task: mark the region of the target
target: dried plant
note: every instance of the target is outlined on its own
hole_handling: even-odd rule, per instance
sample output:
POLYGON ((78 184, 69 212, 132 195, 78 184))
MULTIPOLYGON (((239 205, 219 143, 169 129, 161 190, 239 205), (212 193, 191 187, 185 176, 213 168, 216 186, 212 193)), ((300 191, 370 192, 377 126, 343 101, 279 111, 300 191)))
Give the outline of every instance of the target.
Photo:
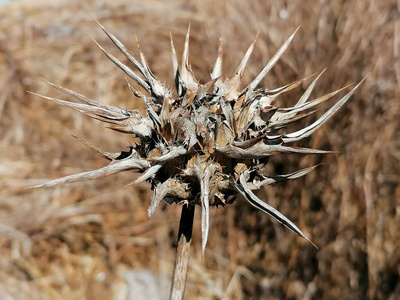
POLYGON ((194 77, 189 61, 189 27, 184 47, 181 67, 179 67, 174 45, 171 38, 173 72, 177 96, 156 78, 152 72, 139 46, 140 61, 136 59, 117 38, 99 24, 105 33, 133 66, 129 67, 98 45, 105 55, 141 87, 147 95, 128 84, 134 96, 144 101, 147 111, 146 116, 141 115, 138 110, 128 110, 100 103, 74 91, 49 83, 53 87, 77 99, 80 102, 72 102, 44 96, 40 96, 61 105, 72 108, 91 117, 110 124, 109 128, 124 133, 131 134, 140 139, 138 143, 119 153, 108 153, 80 139, 85 145, 111 162, 106 166, 93 171, 85 172, 50 181, 37 187, 47 187, 68 183, 95 179, 127 171, 134 171, 142 174, 133 183, 148 181, 154 191, 147 214, 152 215, 162 200, 168 203, 184 203, 190 205, 200 204, 202 211, 202 251, 205 249, 209 232, 209 207, 234 203, 239 194, 252 205, 275 218, 287 228, 310 242, 297 226, 277 210, 258 198, 253 191, 274 183, 301 177, 316 167, 310 167, 287 175, 272 175, 267 172, 266 165, 271 156, 284 153, 311 154, 323 154, 327 151, 295 147, 290 145, 309 136, 333 115, 350 97, 361 83, 356 86, 313 123, 299 130, 288 133, 283 131, 286 126, 309 116, 315 112, 314 108, 339 93, 341 89, 311 100, 310 95, 323 72, 315 78, 294 106, 285 108, 274 106, 275 101, 280 95, 301 85, 308 77, 273 90, 257 88, 263 79, 276 63, 292 41, 295 33, 286 41, 253 81, 245 88, 241 89, 241 81, 246 65, 253 50, 255 41, 251 44, 236 71, 230 78, 222 75, 222 42, 219 48, 218 54, 209 82, 202 84, 194 77))

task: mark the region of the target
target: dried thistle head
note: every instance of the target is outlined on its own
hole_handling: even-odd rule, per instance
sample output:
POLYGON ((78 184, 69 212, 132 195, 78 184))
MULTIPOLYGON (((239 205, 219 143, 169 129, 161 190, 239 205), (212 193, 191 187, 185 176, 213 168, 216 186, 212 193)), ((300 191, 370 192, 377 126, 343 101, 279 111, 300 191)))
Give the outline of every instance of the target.
POLYGON ((299 86, 306 78, 273 90, 257 88, 261 82, 287 48, 295 34, 291 35, 254 80, 244 90, 240 87, 244 69, 253 50, 255 41, 250 46, 235 73, 229 78, 222 75, 222 45, 220 45, 217 58, 209 82, 202 84, 195 79, 189 61, 189 29, 187 34, 180 68, 171 36, 173 72, 177 96, 173 96, 172 92, 154 76, 139 46, 140 61, 136 59, 117 38, 99 24, 105 33, 131 63, 130 68, 98 45, 107 57, 148 93, 146 95, 128 85, 134 96, 144 101, 148 112, 144 117, 136 110, 127 110, 103 104, 73 91, 50 83, 53 87, 74 97, 79 102, 71 102, 44 96, 42 97, 58 104, 72 108, 98 120, 108 123, 111 129, 138 137, 141 142, 120 153, 107 153, 81 140, 84 144, 109 161, 108 165, 97 170, 81 173, 50 181, 40 186, 52 186, 67 183, 95 179, 125 171, 134 171, 142 174, 134 183, 148 181, 154 191, 148 211, 149 217, 153 214, 160 202, 198 204, 202 209, 202 248, 204 252, 209 232, 209 207, 233 203, 239 194, 252 205, 270 215, 292 231, 309 241, 296 225, 277 210, 258 198, 253 191, 276 182, 297 178, 310 172, 314 167, 307 168, 287 175, 271 175, 266 172, 265 166, 271 156, 284 153, 313 154, 322 154, 328 151, 294 147, 290 145, 309 136, 334 114, 350 97, 360 84, 355 87, 312 124, 295 132, 281 133, 283 128, 312 114, 314 107, 337 94, 339 90, 312 100, 308 100, 322 72, 312 82, 294 106, 285 108, 273 106, 276 98, 283 93, 299 86))

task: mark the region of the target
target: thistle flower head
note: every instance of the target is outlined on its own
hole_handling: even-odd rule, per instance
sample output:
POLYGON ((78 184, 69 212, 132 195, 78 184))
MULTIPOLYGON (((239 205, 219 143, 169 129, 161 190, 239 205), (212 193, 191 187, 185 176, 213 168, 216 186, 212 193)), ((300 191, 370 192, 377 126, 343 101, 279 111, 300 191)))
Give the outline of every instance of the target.
POLYGON ((138 137, 141 142, 120 153, 105 152, 81 140, 86 145, 111 163, 102 168, 50 181, 40 186, 52 186, 67 183, 95 179, 125 171, 133 171, 141 173, 134 183, 149 181, 153 190, 148 215, 152 215, 161 201, 173 203, 199 204, 202 210, 202 248, 204 252, 209 232, 209 207, 233 203, 239 195, 252 205, 270 215, 292 231, 309 241, 296 225, 277 210, 258 198, 253 191, 276 182, 297 178, 310 172, 314 167, 307 168, 287 175, 271 175, 264 169, 271 156, 284 153, 313 154, 328 153, 325 151, 295 147, 291 144, 309 136, 325 122, 346 102, 356 89, 357 85, 311 125, 290 133, 281 133, 283 128, 312 114, 314 107, 337 94, 339 90, 309 101, 310 95, 322 73, 316 77, 293 107, 282 108, 274 105, 275 101, 281 94, 299 86, 305 79, 297 81, 276 89, 258 88, 259 84, 279 59, 293 39, 294 34, 286 41, 253 81, 246 88, 241 88, 241 81, 246 65, 254 47, 253 41, 234 74, 225 78, 222 73, 222 45, 220 45, 217 58, 209 82, 202 84, 194 77, 189 61, 189 27, 184 47, 180 68, 171 36, 173 73, 177 96, 156 78, 139 46, 140 60, 136 59, 117 38, 99 24, 105 33, 129 61, 129 67, 98 45, 109 59, 145 90, 146 94, 129 85, 133 95, 145 103, 148 114, 142 115, 136 110, 127 110, 104 104, 88 98, 74 91, 52 84, 57 89, 74 97, 78 101, 74 102, 40 96, 58 104, 69 107, 108 124, 111 129, 138 137))

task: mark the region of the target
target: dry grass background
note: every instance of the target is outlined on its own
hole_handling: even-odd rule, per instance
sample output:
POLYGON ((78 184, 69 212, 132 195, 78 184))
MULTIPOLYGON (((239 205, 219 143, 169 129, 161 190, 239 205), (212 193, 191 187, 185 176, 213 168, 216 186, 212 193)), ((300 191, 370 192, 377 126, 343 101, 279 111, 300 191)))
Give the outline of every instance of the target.
MULTIPOLYGON (((265 189, 262 197, 291 218, 321 248, 317 250, 277 224, 261 212, 240 201, 223 209, 213 209, 211 213, 211 231, 205 258, 201 257, 199 216, 196 215, 186 297, 190 299, 400 299, 400 140, 399 135, 400 37, 399 2, 386 0, 326 1, 181 1, 97 0, 42 1, 17 1, 0 6, 0 299, 142 299, 165 299, 168 294, 173 262, 180 207, 162 205, 151 219, 147 218, 150 190, 146 184, 124 188, 133 178, 128 173, 101 180, 48 189, 26 190, 25 187, 45 180, 99 167, 105 164, 70 135, 74 134, 110 152, 118 152, 133 140, 128 136, 109 131, 100 124, 76 113, 27 94, 26 89, 46 95, 58 96, 40 78, 67 87, 104 102, 127 108, 137 107, 121 71, 105 58, 89 37, 94 38, 108 49, 115 50, 92 19, 96 18, 136 53, 135 33, 155 73, 173 86, 168 33, 173 32, 177 49, 181 51, 188 22, 192 25, 191 60, 197 75, 205 80, 216 56, 219 37, 223 38, 227 73, 233 72, 247 48, 260 29, 260 34, 245 77, 248 81, 257 74, 285 39, 301 24, 300 30, 286 54, 265 80, 265 86, 276 87, 329 67, 313 95, 321 95, 334 89, 358 81, 370 71, 368 79, 341 111, 307 142, 311 146, 340 152, 333 155, 301 158, 294 156, 276 157, 270 166, 277 172, 285 173, 318 163, 324 164, 304 178, 265 189)), ((282 100, 295 102, 296 91, 282 100)))

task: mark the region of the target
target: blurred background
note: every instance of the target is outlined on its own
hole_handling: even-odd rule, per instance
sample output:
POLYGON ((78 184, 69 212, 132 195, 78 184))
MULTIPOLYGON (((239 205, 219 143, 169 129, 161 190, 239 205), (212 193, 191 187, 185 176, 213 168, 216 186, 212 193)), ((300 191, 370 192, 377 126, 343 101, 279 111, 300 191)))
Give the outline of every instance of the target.
MULTIPOLYGON (((206 252, 202 259, 200 221, 196 212, 186 293, 188 299, 400 299, 400 139, 399 135, 400 109, 399 89, 400 81, 400 2, 368 0, 230 1, 52 0, 0 2, 0 299, 166 299, 169 292, 181 206, 162 204, 150 220, 147 215, 151 192, 147 184, 125 187, 137 177, 128 172, 100 180, 46 189, 26 190, 27 186, 63 176, 104 166, 107 162, 93 154, 71 135, 76 135, 109 152, 119 152, 135 140, 131 137, 108 130, 100 123, 27 93, 26 90, 53 97, 62 96, 40 80, 42 78, 108 104, 130 109, 143 107, 130 93, 123 73, 106 58, 93 42, 92 37, 119 58, 123 59, 92 19, 95 18, 137 55, 136 36, 156 76, 173 88, 169 33, 173 34, 177 51, 181 54, 187 27, 191 24, 190 59, 197 78, 207 82, 216 57, 220 36, 223 40, 225 73, 231 75, 259 31, 259 36, 244 79, 247 84, 254 78, 284 41, 300 26, 292 44, 264 81, 263 87, 275 88, 327 68, 312 95, 317 97, 351 83, 356 83, 369 73, 366 81, 337 115, 302 145, 337 152, 331 155, 303 157, 294 155, 273 157, 270 168, 278 175, 321 163, 323 164, 303 178, 266 188, 258 195, 293 220, 318 246, 318 250, 243 201, 211 211, 211 230, 206 252)), ((282 105, 294 104, 306 85, 280 99, 282 105)), ((312 123, 311 118, 303 122, 303 126, 312 123)))

